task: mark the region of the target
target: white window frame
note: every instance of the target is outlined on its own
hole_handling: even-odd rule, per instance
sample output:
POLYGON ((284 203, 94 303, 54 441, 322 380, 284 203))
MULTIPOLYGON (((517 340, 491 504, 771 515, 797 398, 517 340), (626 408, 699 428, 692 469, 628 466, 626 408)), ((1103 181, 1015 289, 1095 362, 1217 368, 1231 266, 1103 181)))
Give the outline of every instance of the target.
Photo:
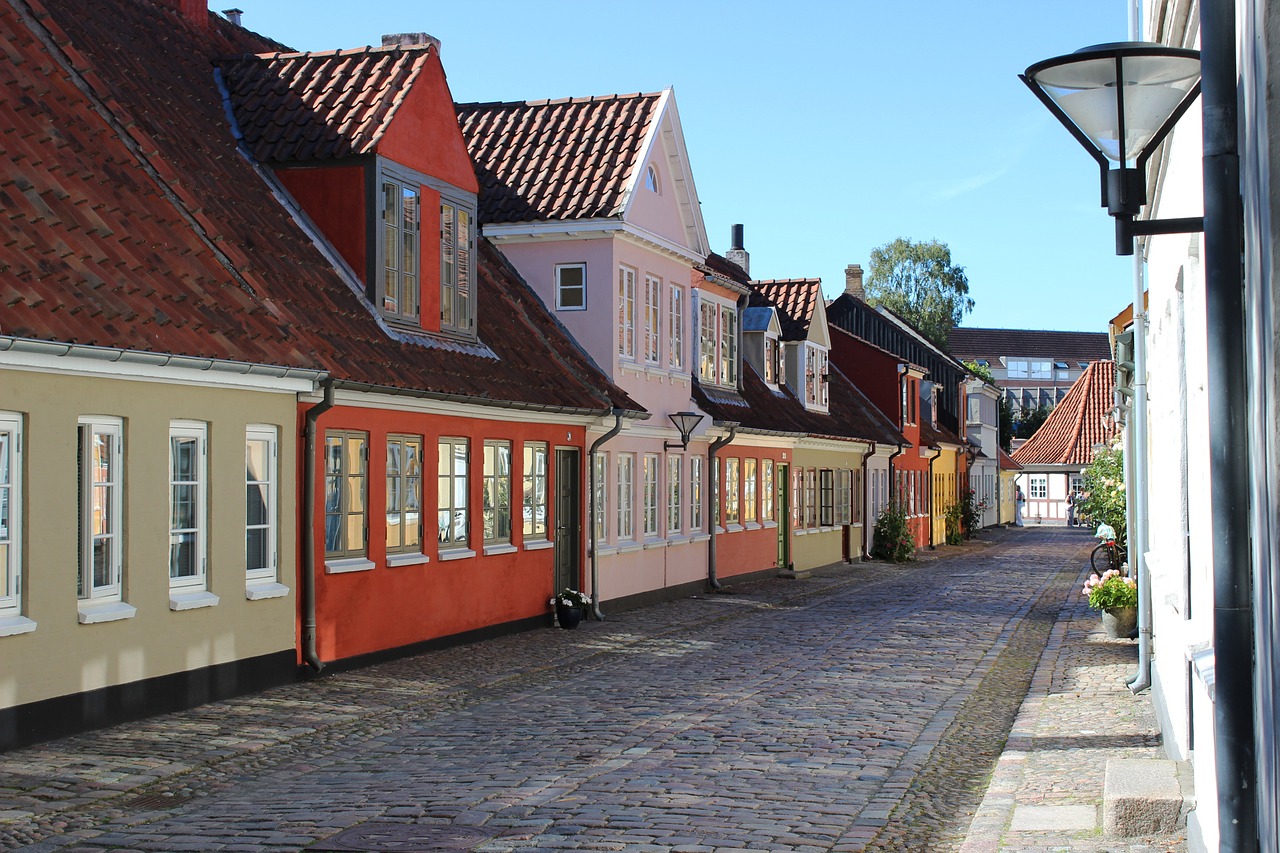
POLYGON ((1029 361, 1025 359, 1008 359, 1006 363, 1006 378, 1013 379, 1017 378, 1024 379, 1029 378, 1030 365, 1029 361))
POLYGON ((0 546, 3 550, 0 558, 0 636, 9 636, 34 630, 37 623, 22 616, 22 570, 23 566, 22 507, 24 482, 23 453, 23 417, 19 412, 0 412, 0 546))
POLYGON ((578 263, 555 264, 555 279, 556 309, 562 311, 585 311, 587 307, 586 264, 578 261, 578 263), (565 282, 565 273, 571 270, 577 271, 581 282, 577 284, 569 284, 565 282), (565 295, 573 291, 580 291, 580 302, 575 304, 565 299, 565 295))
POLYGON ((636 358, 636 339, 637 335, 636 312, 636 287, 637 269, 624 265, 618 265, 618 354, 621 358, 633 360, 636 358))
POLYGON ((123 419, 109 416, 80 416, 78 420, 78 457, 80 461, 79 504, 79 550, 77 594, 78 600, 78 621, 83 624, 132 617, 137 610, 123 601, 124 575, 124 548, 123 505, 126 498, 126 454, 123 419), (109 458, 108 466, 114 475, 109 481, 94 483, 90 466, 94 441, 97 436, 103 437, 109 458), (109 564, 107 583, 94 583, 93 558, 95 539, 106 539, 106 556, 109 564), (105 489, 107 510, 103 516, 110 533, 98 535, 94 533, 92 509, 95 489, 105 489))
POLYGON ((737 335, 738 321, 736 305, 720 305, 719 373, 719 384, 727 386, 736 385, 738 372, 738 340, 737 335))
POLYGON ((522 454, 522 542, 546 541, 549 537, 548 475, 549 449, 546 442, 524 442, 522 454), (538 530, 539 524, 539 509, 541 513, 541 530, 538 530))
POLYGON ((766 335, 764 339, 764 380, 771 388, 775 388, 779 383, 776 354, 779 348, 779 341, 771 335, 766 335))
POLYGON ((682 527, 682 509, 681 502, 682 496, 683 456, 673 454, 668 456, 667 475, 667 535, 678 534, 682 527))
POLYGON ((608 506, 607 501, 608 489, 609 455, 608 451, 598 451, 594 457, 595 475, 595 493, 593 497, 595 512, 595 537, 598 544, 607 540, 608 532, 607 517, 608 506))
POLYGON ((718 334, 719 305, 704 298, 699 303, 698 368, 698 377, 704 382, 717 384, 718 351, 718 334))
POLYGON ((1028 499, 1047 499, 1048 487, 1048 475, 1044 474, 1028 474, 1028 499))
POLYGON ((668 294, 668 326, 667 333, 668 355, 668 368, 675 370, 681 370, 684 366, 683 350, 684 346, 684 288, 677 284, 671 284, 668 294))
POLYGON ((1029 378, 1051 380, 1053 377, 1053 361, 1032 361, 1029 366, 1029 378))
POLYGON ((853 472, 849 469, 835 469, 834 498, 834 520, 836 525, 849 525, 853 523, 853 472))
POLYGON ((644 358, 646 363, 656 365, 661 363, 661 295, 663 288, 663 281, 659 277, 646 273, 644 288, 644 358))
POLYGON ((657 169, 653 164, 649 164, 646 170, 645 187, 656 194, 661 195, 661 181, 657 169))
POLYGON ((617 454, 617 537, 619 541, 630 541, 634 539, 634 486, 635 454, 622 452, 617 454))
POLYGON ((691 455, 689 459, 689 532, 697 532, 702 530, 704 522, 703 498, 704 492, 703 474, 704 466, 703 458, 698 455, 691 455))
POLYGON ((723 515, 725 526, 740 524, 741 520, 741 462, 739 458, 730 457, 725 459, 724 478, 724 503, 723 515))
POLYGON ((657 537, 659 530, 658 502, 659 486, 658 480, 659 474, 659 456, 655 454, 645 454, 643 458, 642 485, 642 534, 646 539, 657 537))
POLYGON ((775 521, 774 515, 775 469, 773 459, 766 458, 761 460, 761 519, 765 522, 775 521))
POLYGON ((168 447, 169 539, 169 589, 175 593, 201 591, 208 589, 208 504, 207 423, 183 420, 170 422, 168 447), (195 468, 190 479, 178 480, 175 471, 175 443, 179 441, 193 441, 195 445, 195 468), (181 537, 193 536, 194 570, 191 574, 175 575, 175 548, 180 546, 181 537), (175 526, 177 514, 177 492, 178 488, 191 488, 194 493, 194 515, 189 526, 175 526))
POLYGON ((758 524, 758 479, 759 461, 755 458, 744 458, 742 465, 742 516, 745 524, 758 524))
POLYGON ((245 562, 246 597, 254 599, 287 594, 287 587, 279 584, 279 537, 278 492, 279 488, 278 429, 272 425, 247 425, 246 430, 246 453, 245 562), (266 566, 249 568, 249 538, 251 531, 261 531, 267 547, 266 566), (255 480, 249 464, 251 442, 265 443, 264 470, 257 472, 261 478, 255 480), (255 486, 259 491, 263 506, 263 522, 251 523, 249 519, 248 494, 255 486))
POLYGON ((379 266, 381 274, 377 282, 377 303, 382 313, 390 318, 413 324, 420 323, 421 301, 421 214, 422 188, 414 181, 384 172, 380 177, 380 189, 378 197, 379 233, 379 266), (413 244, 412 259, 414 270, 405 270, 403 244, 411 239, 413 244), (404 199, 409 195, 414 196, 416 213, 412 218, 406 217, 404 199), (388 189, 396 191, 395 212, 389 211, 388 202, 388 189), (389 279, 394 279, 394 294, 388 292, 389 279), (393 238, 396 243, 396 253, 391 252, 389 245, 393 238))

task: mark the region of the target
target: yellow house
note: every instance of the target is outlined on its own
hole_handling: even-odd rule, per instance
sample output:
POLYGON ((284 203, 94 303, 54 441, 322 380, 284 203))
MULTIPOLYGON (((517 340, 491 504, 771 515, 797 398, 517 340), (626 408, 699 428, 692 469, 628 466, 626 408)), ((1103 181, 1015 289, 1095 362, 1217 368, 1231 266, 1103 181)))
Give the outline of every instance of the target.
POLYGON ((957 502, 964 472, 965 457, 961 440, 947 429, 933 425, 921 424, 921 444, 935 448, 935 454, 930 462, 930 546, 946 545, 946 511, 957 502))
POLYGON ((1015 519, 1016 501, 1016 480, 1021 467, 1006 451, 999 450, 999 483, 997 491, 998 511, 998 523, 1002 525, 1013 524, 1015 519))

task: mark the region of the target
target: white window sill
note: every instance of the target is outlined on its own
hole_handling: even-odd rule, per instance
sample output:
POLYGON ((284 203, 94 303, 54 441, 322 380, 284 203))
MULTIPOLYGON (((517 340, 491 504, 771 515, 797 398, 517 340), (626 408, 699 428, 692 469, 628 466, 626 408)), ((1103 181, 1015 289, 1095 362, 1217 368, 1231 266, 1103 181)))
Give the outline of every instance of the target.
POLYGON ((643 544, 643 548, 647 550, 664 547, 667 547, 668 541, 664 539, 646 539, 643 544))
POLYGON ((744 525, 744 529, 749 530, 756 530, 761 529, 761 525, 758 523, 753 521, 749 521, 744 525))
POLYGON ((429 563, 430 559, 427 554, 413 552, 415 553, 404 553, 388 554, 386 558, 386 563, 389 568, 419 565, 429 563))
POLYGON ((199 590, 185 591, 171 590, 169 600, 169 606, 171 610, 180 611, 216 606, 220 600, 218 596, 206 590, 199 590))
POLYGON ((483 548, 483 554, 486 556, 517 553, 518 549, 509 543, 499 543, 491 545, 485 545, 483 548))
POLYGON ((809 529, 801 528, 793 531, 794 536, 803 536, 818 532, 817 529, 809 529))
POLYGON ((730 523, 724 528, 724 532, 733 533, 738 532, 742 532, 745 528, 740 524, 734 523, 730 523))
POLYGON ((331 560, 325 560, 325 574, 334 574, 367 571, 374 569, 377 564, 363 557, 331 560))
POLYGON ((608 546, 601 546, 596 549, 595 554, 598 557, 610 556, 617 553, 617 548, 608 546))
POLYGON ((725 532, 725 528, 718 525, 714 527, 715 534, 721 534, 725 532))
POLYGON ((550 549, 554 546, 554 542, 547 540, 537 540, 535 541, 528 541, 523 544, 523 547, 525 551, 550 549))
POLYGON ((778 525, 776 521, 764 521, 763 527, 768 528, 777 528, 778 525))
POLYGON ((137 608, 121 601, 96 602, 92 601, 80 601, 78 605, 78 620, 80 624, 93 624, 120 620, 135 617, 137 608))
POLYGON ((834 532, 839 530, 839 526, 824 525, 826 526, 820 526, 815 532, 825 533, 828 532, 834 532))
POLYGON ((290 588, 282 584, 274 582, 259 582, 246 585, 246 600, 261 600, 288 596, 290 588))
POLYGON ((33 632, 37 626, 36 622, 23 616, 15 614, 16 615, 0 616, 0 637, 7 636, 11 636, 33 632))
POLYGON ((476 557, 476 552, 472 550, 464 548, 439 551, 438 560, 441 562, 445 562, 471 558, 476 557))
POLYGON ((709 533, 697 533, 690 536, 690 541, 694 543, 698 543, 707 541, 711 538, 709 533))
POLYGON ((691 542, 692 538, 688 536, 681 536, 677 535, 666 540, 666 544, 669 546, 674 546, 687 544, 691 542))
POLYGON ((616 549, 616 553, 623 554, 641 551, 644 547, 642 543, 632 542, 626 542, 624 543, 619 543, 616 549))

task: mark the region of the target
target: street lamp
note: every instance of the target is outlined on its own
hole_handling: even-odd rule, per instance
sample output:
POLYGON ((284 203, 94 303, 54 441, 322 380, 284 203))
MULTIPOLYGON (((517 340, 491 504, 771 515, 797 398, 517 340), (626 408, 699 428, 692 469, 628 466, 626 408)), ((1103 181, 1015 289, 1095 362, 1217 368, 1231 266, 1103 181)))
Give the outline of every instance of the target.
POLYGON ((686 451, 692 433, 702 421, 705 416, 688 411, 675 413, 668 416, 679 432, 681 440, 679 444, 664 442, 664 449, 680 448, 686 451))
POLYGON ((1099 163, 1101 174, 1102 204, 1115 219, 1117 255, 1133 255, 1133 237, 1144 235, 1203 231, 1203 217, 1134 222, 1146 199, 1144 174, 1147 160, 1200 93, 1200 52, 1144 42, 1123 42, 1093 46, 1033 64, 1019 77, 1099 163))

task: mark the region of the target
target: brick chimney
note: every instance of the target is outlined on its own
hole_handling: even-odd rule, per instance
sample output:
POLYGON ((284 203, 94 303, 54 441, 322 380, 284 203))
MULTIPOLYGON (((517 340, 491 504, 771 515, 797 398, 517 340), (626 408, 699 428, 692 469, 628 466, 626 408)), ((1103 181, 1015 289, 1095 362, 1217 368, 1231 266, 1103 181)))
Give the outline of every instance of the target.
POLYGON ((865 300, 865 293, 863 287, 863 270, 859 264, 849 264, 845 269, 846 283, 845 292, 850 295, 860 300, 865 300))
POLYGON ((740 267, 749 275, 749 254, 743 247, 743 238, 744 226, 740 224, 734 224, 731 230, 731 247, 726 253, 726 258, 740 267))
POLYGON ((194 27, 200 30, 207 30, 211 27, 208 7, 208 0, 161 0, 161 4, 174 10, 194 27))
POLYGON ((441 44, 440 40, 424 32, 417 32, 413 33, 404 33, 384 34, 381 38, 383 47, 399 46, 404 47, 430 45, 434 47, 436 55, 440 56, 441 44))

